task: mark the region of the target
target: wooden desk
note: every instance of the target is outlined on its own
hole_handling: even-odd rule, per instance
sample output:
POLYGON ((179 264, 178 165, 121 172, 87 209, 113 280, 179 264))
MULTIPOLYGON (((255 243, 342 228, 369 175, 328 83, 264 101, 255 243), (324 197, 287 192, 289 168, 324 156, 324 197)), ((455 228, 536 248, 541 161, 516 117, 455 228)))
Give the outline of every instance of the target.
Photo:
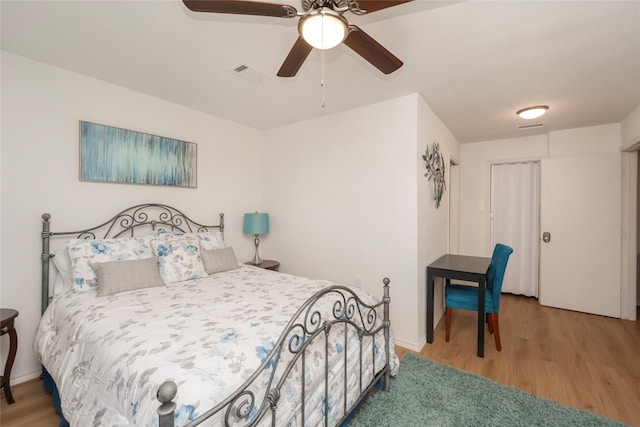
POLYGON ((10 377, 13 364, 16 356, 18 340, 17 339, 17 333, 14 326, 14 319, 19 315, 18 311, 11 309, 0 309, 0 318, 1 322, 0 327, 0 335, 9 334, 10 342, 8 356, 4 370, 4 374, 0 379, 0 386, 4 387, 4 392, 8 403, 11 404, 15 402, 14 398, 13 398, 10 386, 10 377))
POLYGON ((477 357, 484 357, 484 331, 485 305, 486 273, 492 258, 457 255, 452 255, 446 254, 426 267, 426 296, 427 304, 426 327, 426 339, 428 343, 433 343, 434 315, 434 277, 441 277, 448 280, 453 279, 468 281, 477 282, 479 287, 478 298, 478 330, 477 357))

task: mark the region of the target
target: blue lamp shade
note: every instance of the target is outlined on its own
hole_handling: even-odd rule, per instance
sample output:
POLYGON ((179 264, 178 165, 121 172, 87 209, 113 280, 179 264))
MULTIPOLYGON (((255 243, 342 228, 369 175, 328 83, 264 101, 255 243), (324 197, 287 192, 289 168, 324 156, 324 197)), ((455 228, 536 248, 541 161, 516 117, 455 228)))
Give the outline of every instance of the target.
POLYGON ((244 218, 243 229, 243 233, 246 234, 260 235, 269 233, 269 217, 268 213, 259 213, 245 213, 244 218))

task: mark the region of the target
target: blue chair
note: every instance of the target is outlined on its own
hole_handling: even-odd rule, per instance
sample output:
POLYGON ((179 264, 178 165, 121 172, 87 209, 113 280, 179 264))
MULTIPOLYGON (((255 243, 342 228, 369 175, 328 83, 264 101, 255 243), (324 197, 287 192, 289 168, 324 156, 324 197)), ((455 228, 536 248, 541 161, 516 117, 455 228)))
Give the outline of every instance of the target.
MULTIPOLYGON (((487 271, 487 279, 485 297, 485 308, 486 318, 490 333, 494 334, 497 351, 501 351, 501 345, 499 331, 499 323, 498 316, 499 312, 501 291, 505 272, 508 260, 513 251, 511 247, 498 243, 495 247, 493 252, 491 261, 487 271)), ((450 338, 450 329, 452 317, 452 309, 461 309, 474 311, 478 311, 478 287, 455 284, 451 284, 447 281, 445 288, 445 299, 446 315, 445 319, 446 331, 446 341, 448 342, 450 338)))

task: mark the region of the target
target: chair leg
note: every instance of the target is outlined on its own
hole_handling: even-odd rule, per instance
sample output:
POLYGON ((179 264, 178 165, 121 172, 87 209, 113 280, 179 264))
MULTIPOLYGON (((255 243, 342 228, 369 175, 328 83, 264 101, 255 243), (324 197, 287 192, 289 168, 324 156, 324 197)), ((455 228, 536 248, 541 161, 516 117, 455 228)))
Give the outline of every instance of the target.
POLYGON ((490 334, 493 334, 494 331, 492 319, 492 313, 486 313, 486 323, 487 323, 490 334))
POLYGON ((445 323, 445 331, 446 329, 445 338, 446 342, 449 342, 450 338, 450 331, 452 316, 452 309, 448 307, 446 308, 445 323))
POLYGON ((501 351, 501 343, 499 331, 499 317, 498 313, 492 313, 492 319, 491 323, 493 324, 494 336, 496 347, 498 351, 501 351))

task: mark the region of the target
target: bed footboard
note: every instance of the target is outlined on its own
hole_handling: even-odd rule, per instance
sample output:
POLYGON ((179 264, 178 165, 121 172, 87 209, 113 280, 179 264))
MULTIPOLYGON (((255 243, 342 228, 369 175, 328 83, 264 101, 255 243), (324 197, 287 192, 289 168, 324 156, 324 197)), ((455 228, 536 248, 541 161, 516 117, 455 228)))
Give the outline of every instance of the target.
MULTIPOLYGON (((305 372, 307 348, 317 337, 324 336, 324 425, 329 427, 329 359, 328 336, 331 328, 344 327, 344 360, 341 375, 344 375, 344 398, 341 403, 343 415, 336 425, 342 424, 377 382, 383 380, 383 390, 388 391, 390 382, 390 357, 389 278, 384 278, 383 298, 381 302, 371 305, 365 303, 349 288, 337 285, 328 287, 316 293, 299 308, 260 367, 231 395, 211 409, 183 427, 189 427, 198 425, 216 414, 223 414, 223 425, 257 425, 261 420, 263 425, 276 426, 276 412, 283 387, 297 364, 301 363, 301 372, 305 372), (354 345, 359 347, 359 397, 348 404, 347 375, 347 355, 349 347, 354 345), (375 344, 371 344, 372 366, 363 366, 363 340, 367 337, 373 340, 378 333, 384 334, 385 366, 375 366, 375 344), (332 301, 332 315, 324 315, 318 307, 321 302, 326 302, 328 298, 332 301), (258 378, 269 377, 267 389, 257 387, 258 378), (363 369, 372 369, 367 383, 363 384, 363 369), (355 343, 347 341, 349 336, 356 336, 355 343), (285 355, 286 364, 279 367, 279 363, 285 355), (347 328, 352 328, 355 334, 347 334, 347 328), (382 320, 379 312, 382 307, 382 320)), ((157 397, 161 404, 158 409, 159 427, 174 427, 174 413, 177 405, 173 400, 177 393, 177 384, 172 381, 166 381, 158 388, 157 397)), ((301 375, 300 425, 305 425, 305 375, 301 375)))

